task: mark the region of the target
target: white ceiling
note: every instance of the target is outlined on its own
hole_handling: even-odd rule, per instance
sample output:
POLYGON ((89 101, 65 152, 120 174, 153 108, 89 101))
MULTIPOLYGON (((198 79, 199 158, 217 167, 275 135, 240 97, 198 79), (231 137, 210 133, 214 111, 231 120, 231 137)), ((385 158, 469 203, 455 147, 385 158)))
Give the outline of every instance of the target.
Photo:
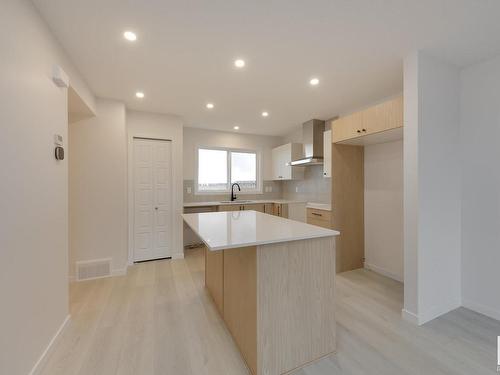
POLYGON ((402 58, 417 47, 447 61, 463 66, 500 54, 500 0, 279 0, 275 1, 249 0, 33 0, 97 96, 122 100, 132 109, 181 115, 188 126, 224 130, 231 130, 236 123, 244 133, 281 135, 310 118, 326 119, 402 91, 402 58), (122 34, 127 28, 138 33, 138 41, 132 44, 123 39, 122 34), (236 57, 244 58, 248 65, 242 70, 236 70, 232 64, 236 57), (312 87, 307 83, 312 76, 320 77, 320 86, 312 87), (144 91, 147 97, 140 102, 133 96, 138 89, 144 91), (204 107, 208 101, 216 104, 211 112, 204 107), (264 119, 259 114, 265 109, 271 115, 264 119))

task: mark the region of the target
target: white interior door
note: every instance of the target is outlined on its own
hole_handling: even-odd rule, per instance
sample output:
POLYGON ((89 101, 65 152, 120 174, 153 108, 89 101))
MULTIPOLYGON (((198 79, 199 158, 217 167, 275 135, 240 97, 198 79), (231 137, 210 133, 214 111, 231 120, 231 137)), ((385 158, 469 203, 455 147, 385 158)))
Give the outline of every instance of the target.
POLYGON ((172 174, 171 169, 171 141, 151 140, 134 138, 133 156, 134 164, 133 172, 134 190, 134 261, 152 260, 171 256, 171 232, 172 228, 171 221, 172 174))

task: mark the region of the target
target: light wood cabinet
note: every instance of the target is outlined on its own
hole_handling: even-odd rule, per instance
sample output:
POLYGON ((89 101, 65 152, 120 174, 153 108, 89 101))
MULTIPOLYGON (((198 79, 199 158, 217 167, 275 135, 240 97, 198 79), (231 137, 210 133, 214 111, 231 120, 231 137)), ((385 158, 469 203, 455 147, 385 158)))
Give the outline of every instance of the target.
POLYGON ((332 176, 331 175, 332 155, 332 132, 333 131, 329 130, 324 132, 323 143, 324 160, 323 165, 323 177, 327 178, 332 176))
POLYGON ((250 204, 241 204, 223 205, 217 207, 219 207, 218 212, 231 211, 252 210, 264 213, 265 211, 265 205, 263 204, 252 203, 250 204))
POLYGON ((312 208, 307 208, 307 223, 329 229, 331 229, 331 212, 327 210, 324 210, 312 208))
POLYGON ((289 205, 285 204, 274 203, 273 210, 273 215, 285 218, 288 218, 288 206, 289 205))
MULTIPOLYGON (((335 266, 335 241, 333 237, 326 237, 214 251, 205 250, 209 256, 219 255, 217 268, 207 263, 205 280, 217 280, 218 287, 222 284, 222 298, 219 305, 217 301, 219 297, 213 296, 214 288, 207 284, 208 291, 212 296, 223 320, 248 367, 252 375, 279 374, 286 374, 336 350, 335 302, 335 275, 331 273, 335 266)), ((215 289, 218 294, 220 289, 215 289)))
POLYGON ((340 117, 332 122, 332 143, 338 143, 343 142, 365 136, 403 127, 403 95, 398 97, 344 117, 340 117))
POLYGON ((243 206, 243 210, 252 210, 264 213, 265 205, 263 204, 246 204, 243 206))
POLYGON ((252 374, 257 374, 257 291, 256 246, 252 247, 224 250, 224 264, 223 273, 224 295, 224 308, 222 316, 252 374))
POLYGON ((238 204, 224 205, 218 206, 218 212, 231 211, 252 210, 256 211, 286 218, 288 218, 288 204, 276 203, 268 203, 264 204, 260 203, 252 203, 248 204, 238 204))
POLYGON ((340 144, 333 144, 332 151, 332 201, 334 204, 334 209, 332 217, 332 228, 339 231, 340 235, 336 239, 336 256, 337 272, 343 272, 363 267, 364 249, 364 148, 356 146, 340 144))
POLYGON ((267 203, 265 204, 264 205, 264 213, 273 215, 274 213, 274 204, 272 203, 267 203))
POLYGON ((218 206, 218 210, 219 212, 230 211, 239 211, 244 209, 244 205, 238 204, 234 204, 236 205, 224 205, 218 206))
POLYGON ((304 179, 304 167, 291 166, 289 162, 302 158, 302 144, 298 143, 289 143, 284 145, 277 147, 272 150, 272 166, 273 180, 287 180, 304 179))
POLYGON ((224 297, 223 273, 224 251, 209 251, 205 246, 205 283, 212 297, 219 312, 223 315, 224 309, 223 303, 224 297))

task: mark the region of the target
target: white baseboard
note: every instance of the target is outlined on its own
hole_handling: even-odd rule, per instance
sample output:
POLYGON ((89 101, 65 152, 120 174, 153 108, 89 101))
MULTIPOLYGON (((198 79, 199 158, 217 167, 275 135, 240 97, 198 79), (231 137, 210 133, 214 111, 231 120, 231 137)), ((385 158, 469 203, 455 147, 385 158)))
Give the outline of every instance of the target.
POLYGON ((70 315, 68 314, 63 322, 57 331, 48 344, 48 345, 41 355, 38 360, 33 367, 29 374, 30 375, 38 375, 43 368, 58 340, 62 335, 67 326, 70 321, 70 315))
POLYGON ((464 307, 484 315, 494 319, 496 320, 500 320, 500 311, 476 302, 469 300, 465 299, 461 302, 464 307))
POLYGON ((391 272, 381 267, 376 266, 376 265, 365 262, 364 265, 365 268, 397 281, 402 282, 403 282, 403 278, 402 277, 391 272))
POLYGON ((449 312, 458 308, 462 305, 460 301, 449 300, 451 301, 446 301, 438 306, 435 306, 432 308, 419 314, 419 325, 424 324, 449 312))
POLYGON ((418 325, 418 316, 415 314, 405 309, 402 309, 402 319, 413 324, 418 325))

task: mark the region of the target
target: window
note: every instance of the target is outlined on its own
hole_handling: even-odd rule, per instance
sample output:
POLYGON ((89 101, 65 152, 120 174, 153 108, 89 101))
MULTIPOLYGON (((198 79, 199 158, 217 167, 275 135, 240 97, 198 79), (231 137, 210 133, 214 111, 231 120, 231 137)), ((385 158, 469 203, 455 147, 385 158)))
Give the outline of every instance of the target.
POLYGON ((258 154, 254 151, 223 149, 217 149, 199 148, 198 151, 197 177, 196 192, 201 194, 212 193, 226 193, 230 191, 231 184, 237 182, 240 186, 242 192, 260 193, 259 159, 258 154))

